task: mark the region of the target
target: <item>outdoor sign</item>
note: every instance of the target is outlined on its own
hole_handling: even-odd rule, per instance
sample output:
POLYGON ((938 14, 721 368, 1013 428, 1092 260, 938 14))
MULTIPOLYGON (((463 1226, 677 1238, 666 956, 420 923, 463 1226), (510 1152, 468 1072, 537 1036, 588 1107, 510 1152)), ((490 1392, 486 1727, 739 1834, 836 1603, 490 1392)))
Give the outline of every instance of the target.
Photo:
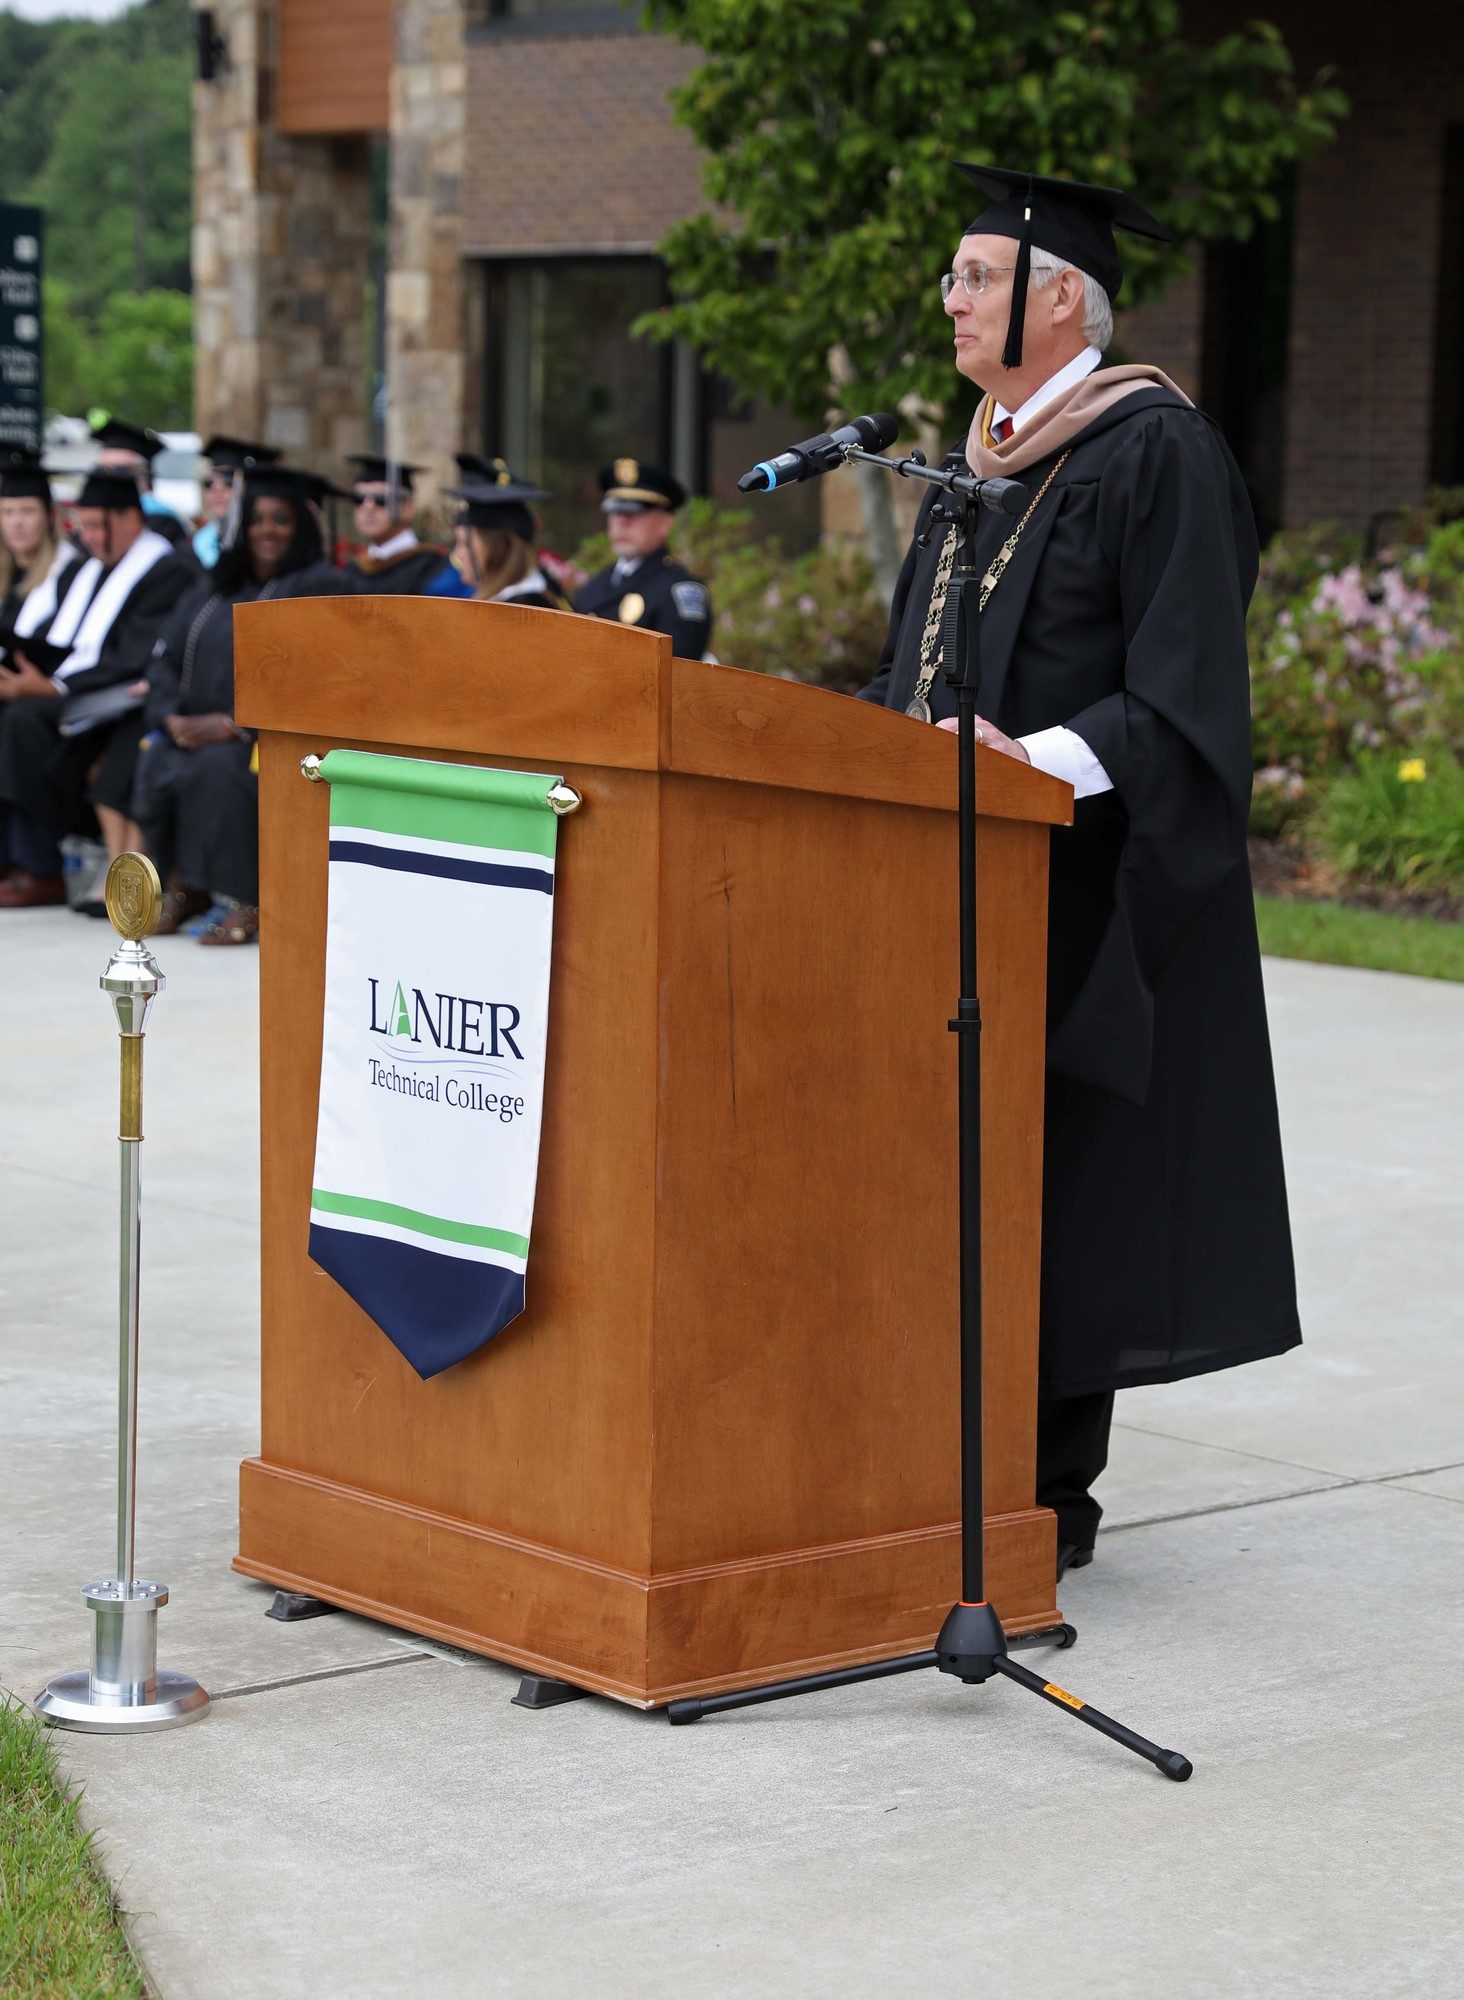
POLYGON ((19 443, 39 453, 43 443, 41 270, 42 266, 43 212, 37 207, 0 203, 0 446, 19 443))

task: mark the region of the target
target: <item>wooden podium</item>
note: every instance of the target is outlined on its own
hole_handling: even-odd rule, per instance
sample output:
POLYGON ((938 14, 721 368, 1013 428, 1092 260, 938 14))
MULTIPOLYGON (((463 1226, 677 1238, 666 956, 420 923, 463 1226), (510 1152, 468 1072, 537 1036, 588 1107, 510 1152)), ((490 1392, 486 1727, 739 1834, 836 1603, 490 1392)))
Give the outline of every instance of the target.
MULTIPOLYGON (((261 735, 262 1453, 241 1467, 239 1571, 641 1706, 927 1647, 959 1589, 955 1037, 946 1030, 958 988, 954 737, 823 690, 673 658, 666 638, 537 609, 371 596, 249 606, 236 612, 237 714, 261 735), (527 1312, 479 1353, 426 1383, 306 1251, 322 1024, 328 792, 301 779, 300 758, 339 746, 562 773, 585 803, 560 829, 548 1070, 527 1312)), ((1069 787, 998 754, 979 752, 984 1104, 987 1592, 1013 1634, 1054 1623, 1055 1520, 1033 1503, 1048 827, 1071 819, 1069 787)))

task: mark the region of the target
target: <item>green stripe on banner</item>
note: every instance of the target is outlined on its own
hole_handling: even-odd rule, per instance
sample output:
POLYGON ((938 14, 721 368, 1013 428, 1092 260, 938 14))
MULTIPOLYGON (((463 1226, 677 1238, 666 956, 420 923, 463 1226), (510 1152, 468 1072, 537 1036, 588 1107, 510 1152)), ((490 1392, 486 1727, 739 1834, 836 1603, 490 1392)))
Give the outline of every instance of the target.
POLYGON ((331 786, 331 825, 359 826, 369 830, 468 845, 515 850, 553 857, 556 845, 557 820, 547 803, 547 794, 560 780, 555 776, 335 750, 321 759, 321 774, 331 786))
POLYGON ((443 1240, 499 1250, 521 1258, 528 1257, 529 1238, 490 1227, 457 1223, 384 1201, 341 1195, 314 1188, 312 1192, 312 1208, 325 1214, 337 1214, 394 1225, 443 1240))

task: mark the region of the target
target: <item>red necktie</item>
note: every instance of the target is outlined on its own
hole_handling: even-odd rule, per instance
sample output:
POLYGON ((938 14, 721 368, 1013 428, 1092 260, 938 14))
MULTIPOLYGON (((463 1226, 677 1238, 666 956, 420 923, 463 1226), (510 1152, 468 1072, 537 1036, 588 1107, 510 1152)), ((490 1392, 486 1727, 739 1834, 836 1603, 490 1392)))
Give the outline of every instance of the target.
POLYGON ((998 445, 1003 443, 1011 436, 1013 428, 1013 420, 1009 417, 1005 417, 993 424, 992 429, 993 438, 998 445))

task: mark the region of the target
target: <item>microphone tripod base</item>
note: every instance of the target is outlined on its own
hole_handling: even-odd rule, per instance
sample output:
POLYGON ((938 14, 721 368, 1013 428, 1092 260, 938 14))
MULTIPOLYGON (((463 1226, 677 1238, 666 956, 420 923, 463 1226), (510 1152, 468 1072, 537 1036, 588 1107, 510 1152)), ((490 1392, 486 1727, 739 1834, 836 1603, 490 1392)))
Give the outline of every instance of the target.
POLYGON ((988 1604, 955 1604, 943 1625, 934 1650, 722 1694, 672 1701, 666 1712, 673 1726, 694 1723, 709 1715, 934 1667, 974 1686, 999 1675, 1036 1694, 1154 1765, 1165 1776, 1179 1783, 1191 1777, 1193 1766, 1182 1754, 1159 1746, 1009 1658, 1006 1638, 994 1609, 988 1604))

